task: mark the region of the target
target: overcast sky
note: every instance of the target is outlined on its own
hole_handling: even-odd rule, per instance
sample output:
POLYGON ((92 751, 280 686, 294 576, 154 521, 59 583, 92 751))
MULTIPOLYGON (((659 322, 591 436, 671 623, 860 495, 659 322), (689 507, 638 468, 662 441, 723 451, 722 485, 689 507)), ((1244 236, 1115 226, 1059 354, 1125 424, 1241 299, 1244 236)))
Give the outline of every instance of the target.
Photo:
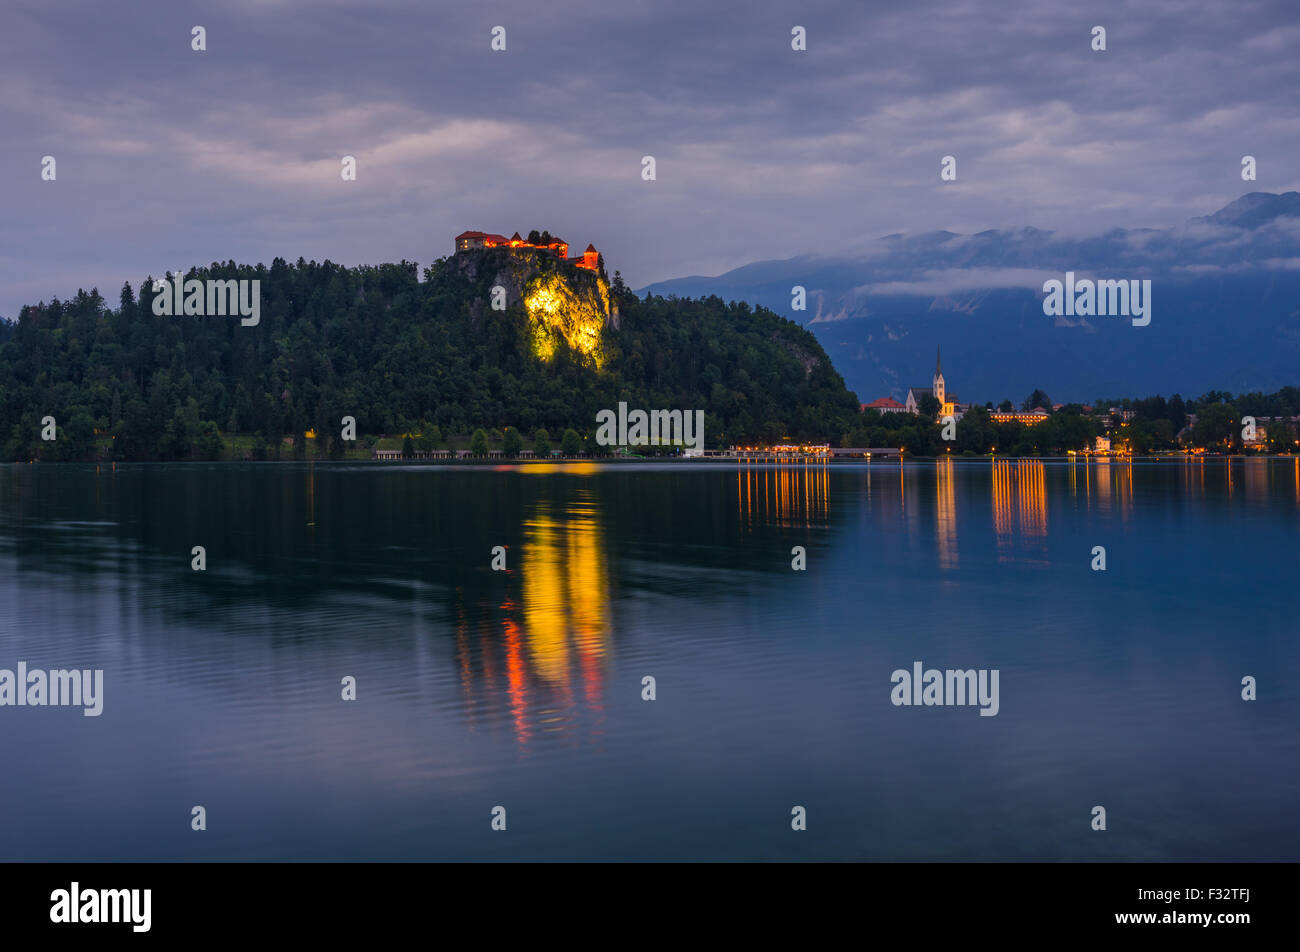
POLYGON ((0 25, 0 315, 16 317, 20 305, 96 285, 114 306, 122 281, 215 260, 328 259, 349 264, 432 259, 452 252, 452 236, 465 229, 511 232, 547 228, 581 249, 592 241, 633 286, 689 274, 713 274, 759 259, 851 251, 886 233, 1023 226, 1079 231, 1170 225, 1215 210, 1246 191, 1300 188, 1300 8, 1295 1, 985 2, 792 2, 687 0, 403 2, 304 0, 6 2, 0 25), (1258 159, 1258 182, 1242 182, 1239 161, 1247 153, 1258 159), (943 155, 957 157, 957 182, 939 181, 943 155), (357 181, 341 181, 340 157, 357 156, 357 181), (1107 52, 1091 51, 1091 27, 1107 27, 1107 52), (192 26, 207 28, 207 51, 191 51, 192 26), (794 25, 807 28, 807 52, 790 49, 794 25), (57 181, 40 180, 44 155, 57 158, 57 181), (643 155, 656 157, 657 181, 641 180, 643 155), (506 27, 506 52, 491 51, 491 29, 506 27))

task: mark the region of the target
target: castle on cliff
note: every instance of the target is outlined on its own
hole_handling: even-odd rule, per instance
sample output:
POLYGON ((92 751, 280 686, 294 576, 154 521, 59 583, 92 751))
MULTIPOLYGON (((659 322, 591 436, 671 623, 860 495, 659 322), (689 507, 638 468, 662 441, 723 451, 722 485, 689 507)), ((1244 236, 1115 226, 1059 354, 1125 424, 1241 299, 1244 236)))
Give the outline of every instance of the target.
POLYGON ((524 240, 517 231, 510 239, 502 235, 477 231, 465 231, 455 237, 454 241, 456 253, 483 248, 531 249, 543 251, 576 266, 593 271, 599 271, 600 254, 593 244, 589 244, 582 256, 568 257, 569 244, 561 239, 550 236, 549 232, 544 232, 537 241, 524 240))

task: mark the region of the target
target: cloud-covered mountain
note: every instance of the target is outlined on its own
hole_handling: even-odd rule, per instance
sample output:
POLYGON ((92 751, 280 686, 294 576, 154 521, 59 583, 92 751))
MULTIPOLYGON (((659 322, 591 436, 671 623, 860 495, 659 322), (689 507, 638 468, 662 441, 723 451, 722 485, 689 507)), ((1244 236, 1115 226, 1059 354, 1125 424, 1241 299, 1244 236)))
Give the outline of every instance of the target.
POLYGON ((812 256, 754 263, 715 277, 691 277, 656 283, 643 290, 667 296, 716 295, 761 304, 801 322, 814 332, 848 383, 865 402, 886 394, 901 398, 908 386, 929 386, 936 346, 942 345, 946 384, 963 401, 1021 399, 1038 386, 1059 402, 1117 395, 1182 392, 1271 390, 1300 380, 1300 192, 1246 194, 1218 211, 1170 229, 1118 229, 1082 239, 1033 228, 986 231, 970 235, 942 231, 911 236, 887 235, 853 259, 812 256), (1122 317, 1054 318, 1043 315, 1044 281, 1063 280, 1066 270, 1091 279, 1151 279, 1151 324, 1138 328, 1122 317), (792 310, 792 287, 807 288, 807 311, 792 310))

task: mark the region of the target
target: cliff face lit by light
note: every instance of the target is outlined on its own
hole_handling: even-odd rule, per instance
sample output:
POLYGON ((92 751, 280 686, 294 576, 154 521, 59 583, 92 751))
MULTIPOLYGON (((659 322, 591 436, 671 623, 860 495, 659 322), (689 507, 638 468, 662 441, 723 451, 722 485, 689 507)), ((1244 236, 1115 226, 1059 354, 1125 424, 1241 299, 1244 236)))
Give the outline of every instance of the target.
POLYGON ((545 361, 552 358, 561 339, 571 350, 590 360, 599 368, 604 358, 601 343, 601 333, 610 311, 609 286, 603 278, 595 276, 594 287, 584 280, 577 286, 560 273, 541 273, 528 282, 524 295, 524 302, 531 324, 531 337, 534 354, 545 361))

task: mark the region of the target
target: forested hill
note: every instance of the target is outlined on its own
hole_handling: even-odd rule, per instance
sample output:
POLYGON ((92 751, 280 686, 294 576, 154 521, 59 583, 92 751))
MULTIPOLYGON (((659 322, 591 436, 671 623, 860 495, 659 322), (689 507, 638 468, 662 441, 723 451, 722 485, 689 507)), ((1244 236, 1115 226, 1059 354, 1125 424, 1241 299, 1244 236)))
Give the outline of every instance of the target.
POLYGON ((526 439, 537 428, 593 434, 597 411, 626 401, 630 408, 705 409, 708 446, 761 439, 832 440, 850 427, 859 404, 810 332, 769 311, 712 297, 699 300, 633 296, 622 283, 555 259, 496 249, 464 253, 436 261, 422 276, 413 262, 351 268, 330 263, 273 261, 270 267, 226 264, 191 270, 185 278, 260 280, 261 314, 257 326, 244 326, 238 316, 155 316, 153 278, 123 287, 114 309, 95 291, 24 308, 17 321, 0 332, 0 444, 5 459, 89 459, 105 455, 124 460, 213 458, 232 434, 254 434, 272 448, 314 429, 333 455, 342 417, 355 416, 358 435, 397 434, 436 426, 448 436, 483 428, 516 427, 526 439), (41 441, 42 417, 57 419, 58 441, 41 441), (506 288, 505 311, 491 308, 493 286, 506 288))

